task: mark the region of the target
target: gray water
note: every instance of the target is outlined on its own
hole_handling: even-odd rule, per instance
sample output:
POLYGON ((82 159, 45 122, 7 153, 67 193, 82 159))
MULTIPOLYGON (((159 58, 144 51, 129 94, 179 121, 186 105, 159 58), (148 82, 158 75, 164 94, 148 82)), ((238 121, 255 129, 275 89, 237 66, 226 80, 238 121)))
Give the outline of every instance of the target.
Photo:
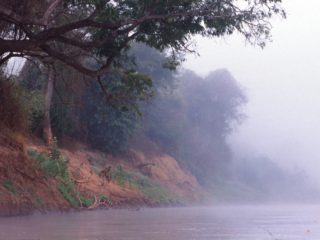
POLYGON ((0 218, 0 240, 121 240, 232 240, 295 240, 299 239, 320 240, 320 206, 234 206, 230 207, 172 208, 148 209, 142 209, 138 211, 130 210, 114 210, 61 214, 37 215, 24 217, 0 218))

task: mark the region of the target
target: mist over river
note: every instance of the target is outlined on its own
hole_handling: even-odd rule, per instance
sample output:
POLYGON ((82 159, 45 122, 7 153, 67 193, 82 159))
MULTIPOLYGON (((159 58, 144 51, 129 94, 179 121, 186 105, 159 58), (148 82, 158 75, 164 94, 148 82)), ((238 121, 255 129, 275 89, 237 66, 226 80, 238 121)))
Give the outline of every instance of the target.
POLYGON ((299 240, 305 239, 312 240, 320 240, 320 206, 313 205, 303 206, 290 205, 284 206, 260 206, 231 206, 209 207, 177 208, 162 208, 134 210, 124 210, 92 211, 76 213, 56 213, 52 214, 5 218, 0 218, 0 240, 122 240, 229 240, 299 240))

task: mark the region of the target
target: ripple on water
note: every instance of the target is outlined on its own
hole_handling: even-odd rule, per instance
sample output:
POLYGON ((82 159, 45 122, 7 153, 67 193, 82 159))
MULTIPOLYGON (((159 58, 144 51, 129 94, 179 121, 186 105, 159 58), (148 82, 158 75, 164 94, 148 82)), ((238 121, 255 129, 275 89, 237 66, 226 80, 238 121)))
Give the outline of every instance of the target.
POLYGON ((320 240, 320 206, 234 206, 232 207, 173 208, 157 209, 144 209, 140 211, 117 210, 85 212, 80 213, 40 215, 16 218, 6 218, 0 219, 0 239, 11 240, 85 240, 197 240, 311 240, 320 240))

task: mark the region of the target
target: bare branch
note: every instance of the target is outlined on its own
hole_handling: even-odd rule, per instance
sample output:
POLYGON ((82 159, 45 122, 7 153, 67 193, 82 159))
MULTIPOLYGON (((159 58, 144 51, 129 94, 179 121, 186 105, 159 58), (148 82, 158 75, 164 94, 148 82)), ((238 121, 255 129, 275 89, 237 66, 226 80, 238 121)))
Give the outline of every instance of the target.
POLYGON ((48 25, 50 16, 56 8, 62 1, 63 0, 52 0, 49 4, 49 5, 43 16, 42 21, 44 25, 48 25))

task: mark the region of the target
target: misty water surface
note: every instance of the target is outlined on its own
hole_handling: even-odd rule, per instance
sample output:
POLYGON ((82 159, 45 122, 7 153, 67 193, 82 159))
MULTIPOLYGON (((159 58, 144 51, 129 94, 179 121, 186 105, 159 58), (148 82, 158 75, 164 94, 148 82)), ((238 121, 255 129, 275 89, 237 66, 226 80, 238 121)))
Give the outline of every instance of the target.
POLYGON ((216 240, 230 239, 235 240, 273 240, 320 239, 320 206, 242 206, 232 207, 174 208, 158 209, 143 209, 139 211, 127 210, 115 210, 86 212, 67 214, 56 214, 6 218, 0 219, 0 239, 13 240, 70 240, 74 239, 81 240, 183 240, 216 240))

